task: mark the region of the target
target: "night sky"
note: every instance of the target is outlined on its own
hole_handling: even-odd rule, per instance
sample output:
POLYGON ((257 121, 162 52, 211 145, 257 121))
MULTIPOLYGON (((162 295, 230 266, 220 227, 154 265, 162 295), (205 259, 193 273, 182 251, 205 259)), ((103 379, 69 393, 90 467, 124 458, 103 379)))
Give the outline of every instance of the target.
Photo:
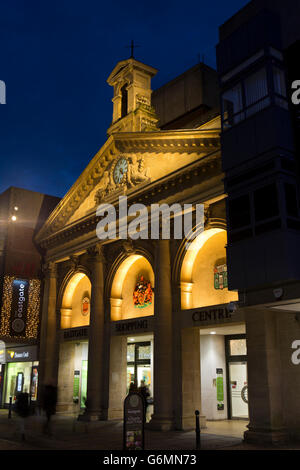
POLYGON ((211 2, 200 0, 125 1, 54 0, 48 1, 14 0, 0 2, 0 80, 5 81, 7 90, 7 105, 0 105, 0 158, 1 164, 0 193, 12 185, 62 197, 68 190, 106 139, 106 131, 112 120, 112 89, 105 81, 117 62, 130 57, 130 49, 126 47, 132 39, 141 47, 136 48, 135 58, 158 69, 158 73, 152 82, 152 88, 156 89, 197 63, 199 55, 209 65, 215 67, 215 46, 218 41, 218 27, 248 2, 248 0, 215 0, 211 2))

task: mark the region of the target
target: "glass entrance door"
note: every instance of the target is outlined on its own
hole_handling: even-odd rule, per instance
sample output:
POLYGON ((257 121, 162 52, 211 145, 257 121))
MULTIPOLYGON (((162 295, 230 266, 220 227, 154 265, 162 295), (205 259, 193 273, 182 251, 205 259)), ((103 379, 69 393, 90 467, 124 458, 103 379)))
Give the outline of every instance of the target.
POLYGON ((227 373, 228 381, 227 379, 228 405, 228 415, 229 419, 248 419, 249 415, 248 410, 248 390, 247 367, 247 350, 246 335, 229 335, 225 337, 226 353, 227 373))
POLYGON ((131 383, 134 383, 136 387, 140 387, 142 379, 148 387, 151 388, 151 342, 141 342, 139 343, 128 343, 127 348, 127 393, 131 383))
POLYGON ((247 372, 247 362, 229 362, 229 376, 230 390, 231 412, 231 418, 248 418, 248 413, 247 372))

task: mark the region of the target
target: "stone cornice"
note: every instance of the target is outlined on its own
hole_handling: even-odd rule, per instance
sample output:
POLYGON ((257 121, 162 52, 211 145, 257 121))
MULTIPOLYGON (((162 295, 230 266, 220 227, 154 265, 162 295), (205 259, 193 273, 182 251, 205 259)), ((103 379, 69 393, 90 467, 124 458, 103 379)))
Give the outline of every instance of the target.
POLYGON ((55 209, 50 215, 46 222, 36 237, 36 242, 42 246, 45 240, 64 230, 71 216, 99 182, 103 175, 104 171, 107 166, 120 152, 133 153, 139 152, 158 153, 166 152, 170 154, 176 154, 199 153, 199 159, 202 160, 201 154, 205 153, 208 154, 220 149, 219 130, 181 130, 179 131, 165 131, 130 133, 116 133, 111 135, 106 142, 89 163, 86 168, 68 192, 55 209))
POLYGON ((198 131, 184 130, 178 131, 164 131, 136 133, 129 133, 125 132, 117 134, 115 144, 117 149, 121 152, 137 152, 141 153, 145 152, 168 153, 179 153, 204 152, 211 152, 219 148, 220 146, 219 130, 200 130, 198 131))

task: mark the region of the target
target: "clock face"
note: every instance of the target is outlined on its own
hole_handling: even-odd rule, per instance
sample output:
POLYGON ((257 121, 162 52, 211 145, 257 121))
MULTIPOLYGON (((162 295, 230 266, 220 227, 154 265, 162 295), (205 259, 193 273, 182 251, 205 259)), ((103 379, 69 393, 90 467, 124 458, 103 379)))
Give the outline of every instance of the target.
POLYGON ((121 157, 117 162, 114 169, 113 175, 114 181, 116 184, 120 184, 123 180, 126 173, 127 173, 128 167, 128 163, 126 159, 127 158, 121 157))

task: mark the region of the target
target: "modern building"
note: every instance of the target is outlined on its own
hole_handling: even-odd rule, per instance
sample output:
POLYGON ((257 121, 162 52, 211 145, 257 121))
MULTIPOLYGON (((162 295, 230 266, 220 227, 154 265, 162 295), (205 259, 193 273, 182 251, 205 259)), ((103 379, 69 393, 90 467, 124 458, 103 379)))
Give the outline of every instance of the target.
POLYGON ((300 263, 299 163, 299 106, 291 99, 300 76, 298 64, 300 31, 299 26, 300 4, 296 1, 253 0, 221 27, 217 54, 222 106, 222 131, 221 135, 222 163, 225 179, 228 243, 227 247, 228 281, 229 290, 239 290, 240 304, 245 313, 247 342, 249 416, 250 422, 245 436, 246 440, 261 440, 273 441, 300 437, 300 413, 298 402, 300 383, 298 353, 300 333, 299 312, 300 263))
POLYGON ((0 289, 1 293, 0 306, 0 339, 1 343, 0 364, 0 407, 8 406, 11 397, 13 403, 18 392, 27 391, 30 395, 31 404, 35 403, 37 399, 38 375, 38 342, 40 319, 40 300, 42 296, 42 254, 34 242, 34 237, 58 202, 58 198, 15 187, 11 187, 0 195, 0 289))

